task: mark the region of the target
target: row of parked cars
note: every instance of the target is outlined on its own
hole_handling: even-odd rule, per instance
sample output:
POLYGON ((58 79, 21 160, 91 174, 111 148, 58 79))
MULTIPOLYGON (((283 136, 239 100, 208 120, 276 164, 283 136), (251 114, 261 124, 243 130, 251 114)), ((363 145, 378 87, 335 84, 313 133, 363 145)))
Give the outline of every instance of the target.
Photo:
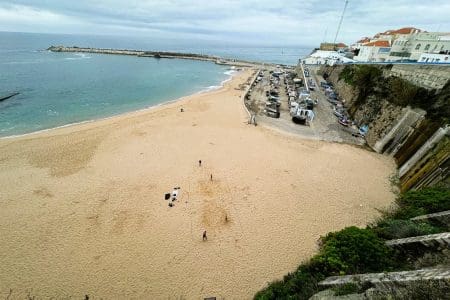
POLYGON ((267 99, 265 107, 265 112, 267 116, 275 118, 280 118, 280 108, 281 104, 279 86, 280 88, 280 81, 283 76, 285 72, 277 70, 275 71, 270 71, 269 74, 270 90, 266 91, 266 95, 267 99))
POLYGON ((301 124, 305 125, 312 121, 314 117, 314 107, 317 103, 317 101, 313 100, 311 96, 309 87, 311 86, 312 78, 306 78, 310 76, 309 71, 306 67, 304 70, 305 74, 305 79, 307 80, 307 87, 302 85, 302 87, 298 86, 295 89, 295 97, 289 97, 289 102, 290 114, 294 123, 301 124))

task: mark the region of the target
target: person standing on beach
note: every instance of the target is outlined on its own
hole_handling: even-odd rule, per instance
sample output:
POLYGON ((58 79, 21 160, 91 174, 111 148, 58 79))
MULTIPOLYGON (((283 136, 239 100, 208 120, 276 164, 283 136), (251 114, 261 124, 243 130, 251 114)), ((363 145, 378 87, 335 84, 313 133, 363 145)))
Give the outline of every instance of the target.
POLYGON ((203 241, 207 241, 207 234, 206 229, 203 233, 203 241))
POLYGON ((199 163, 199 167, 201 167, 202 161, 200 160, 197 162, 199 163))
POLYGON ((212 173, 210 176, 210 179, 212 182, 213 178, 212 173))

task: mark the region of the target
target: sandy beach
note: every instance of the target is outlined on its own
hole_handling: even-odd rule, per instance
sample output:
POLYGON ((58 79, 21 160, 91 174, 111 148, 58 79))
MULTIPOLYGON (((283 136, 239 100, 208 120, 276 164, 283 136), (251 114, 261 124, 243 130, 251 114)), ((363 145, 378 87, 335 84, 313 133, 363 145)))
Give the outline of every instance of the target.
POLYGON ((394 162, 389 158, 354 146, 303 139, 259 126, 247 125, 247 115, 242 103, 242 90, 237 88, 252 76, 252 71, 242 71, 219 90, 187 97, 173 103, 112 118, 19 137, 0 140, 0 298, 22 299, 29 295, 38 299, 56 298, 93 299, 196 299, 214 296, 220 299, 249 299, 269 282, 278 279, 315 253, 317 239, 328 232, 352 225, 363 226, 378 217, 377 209, 388 207, 394 199, 389 179, 395 170, 394 162), (175 187, 181 187, 178 199, 171 208, 163 197, 175 187), (202 242, 202 234, 206 229, 208 240, 202 242))

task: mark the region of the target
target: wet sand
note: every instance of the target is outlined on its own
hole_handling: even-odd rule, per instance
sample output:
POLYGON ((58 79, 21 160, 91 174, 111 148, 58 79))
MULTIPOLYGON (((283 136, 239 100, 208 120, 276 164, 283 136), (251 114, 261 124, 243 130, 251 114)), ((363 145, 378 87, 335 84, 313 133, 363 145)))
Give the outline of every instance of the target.
POLYGON ((0 298, 21 299, 27 296, 82 299, 87 294, 93 299, 197 299, 210 296, 232 299, 250 298, 270 281, 278 279, 315 253, 318 236, 351 225, 363 226, 377 217, 377 209, 387 207, 393 200, 389 179, 395 168, 391 159, 353 146, 306 140, 258 126, 247 125, 247 115, 242 104, 241 91, 236 88, 252 75, 248 70, 238 75, 220 90, 191 96, 174 103, 155 108, 108 119, 0 141, 0 298), (169 207, 163 195, 177 186, 182 187, 174 207, 169 207), (202 232, 207 231, 208 241, 202 242, 202 232))

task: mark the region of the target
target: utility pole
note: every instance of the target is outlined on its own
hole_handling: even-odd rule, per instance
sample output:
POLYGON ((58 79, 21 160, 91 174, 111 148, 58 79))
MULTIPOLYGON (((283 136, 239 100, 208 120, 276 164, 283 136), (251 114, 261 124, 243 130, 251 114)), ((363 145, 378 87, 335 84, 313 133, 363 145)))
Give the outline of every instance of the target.
POLYGON ((324 33, 323 42, 324 43, 326 43, 326 39, 328 30, 328 28, 327 26, 324 33))
POLYGON ((348 4, 348 0, 346 0, 345 3, 345 5, 339 22, 336 33, 333 44, 334 46, 335 47, 337 39, 340 29, 341 25, 343 21, 344 15, 348 4))

